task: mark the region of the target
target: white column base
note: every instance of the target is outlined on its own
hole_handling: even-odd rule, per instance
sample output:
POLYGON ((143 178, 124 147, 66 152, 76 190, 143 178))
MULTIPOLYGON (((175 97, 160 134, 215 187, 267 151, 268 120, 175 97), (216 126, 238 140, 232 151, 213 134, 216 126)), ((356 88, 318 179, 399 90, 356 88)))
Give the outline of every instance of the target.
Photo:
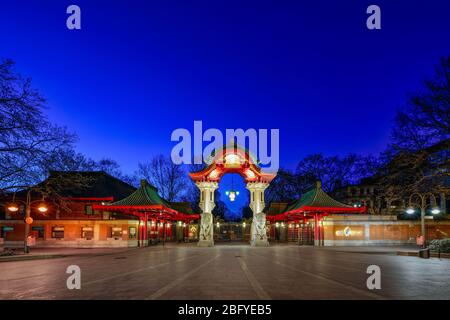
POLYGON ((321 244, 320 240, 314 240, 314 245, 316 246, 320 246, 321 244))
POLYGON ((200 247, 213 247, 214 245, 214 241, 212 240, 199 240, 197 246, 200 247))
POLYGON ((267 239, 263 239, 265 240, 253 240, 250 242, 251 246, 258 247, 268 247, 269 245, 269 243, 267 239))

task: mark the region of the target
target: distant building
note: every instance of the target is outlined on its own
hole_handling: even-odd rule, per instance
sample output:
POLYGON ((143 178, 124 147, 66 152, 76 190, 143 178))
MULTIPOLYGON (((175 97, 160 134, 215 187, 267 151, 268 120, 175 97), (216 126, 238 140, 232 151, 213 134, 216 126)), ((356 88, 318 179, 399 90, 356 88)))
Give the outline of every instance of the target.
MULTIPOLYGON (((403 192, 402 194, 394 194, 387 196, 389 186, 385 181, 385 176, 378 175, 364 179, 360 184, 347 186, 336 190, 331 194, 338 200, 354 206, 367 206, 367 214, 390 215, 404 216, 406 210, 410 204, 410 198, 416 191, 403 192)), ((422 155, 427 158, 427 162, 432 169, 426 168, 423 177, 423 190, 416 190, 420 193, 426 194, 426 198, 429 212, 433 206, 439 208, 440 211, 439 218, 446 218, 449 213, 450 201, 450 138, 430 147, 417 153, 422 155), (438 159, 438 163, 433 163, 438 159), (439 171, 439 175, 435 174, 439 171), (433 203, 435 199, 437 203, 433 203)), ((388 165, 394 168, 400 177, 402 170, 423 170, 423 168, 412 168, 410 163, 401 159, 396 158, 388 165)))
MULTIPOLYGON (((333 199, 317 186, 307 192, 299 199, 290 203, 272 202, 266 208, 268 224, 269 240, 273 242, 291 242, 301 245, 332 246, 387 245, 416 244, 421 232, 421 224, 419 220, 399 220, 396 215, 376 214, 367 214, 365 207, 358 205, 350 207, 333 199)), ((426 220, 426 240, 449 238, 450 234, 450 220, 446 219, 438 220, 426 220)), ((359 200, 370 198, 370 192, 361 192, 359 200)))
POLYGON ((104 172, 52 172, 48 178, 40 184, 27 190, 23 190, 14 194, 9 194, 1 199, 2 209, 0 215, 0 241, 7 247, 23 246, 25 229, 24 217, 27 194, 31 196, 31 216, 33 220, 30 227, 31 244, 44 247, 127 247, 150 244, 165 241, 195 239, 197 235, 190 232, 188 224, 198 218, 184 203, 169 203, 158 196, 156 188, 144 182, 138 189, 104 172), (145 198, 133 198, 138 206, 140 201, 146 201, 141 209, 123 210, 116 210, 111 206, 122 201, 130 201, 130 196, 138 193, 145 195, 145 198), (58 195, 49 195, 45 198, 45 192, 39 192, 34 190, 43 189, 48 183, 58 191, 58 195), (46 212, 40 212, 35 203, 45 202, 46 212), (12 203, 17 203, 18 211, 9 210, 12 203), (69 183, 81 179, 83 183, 69 183), (151 207, 151 213, 145 210, 151 207))

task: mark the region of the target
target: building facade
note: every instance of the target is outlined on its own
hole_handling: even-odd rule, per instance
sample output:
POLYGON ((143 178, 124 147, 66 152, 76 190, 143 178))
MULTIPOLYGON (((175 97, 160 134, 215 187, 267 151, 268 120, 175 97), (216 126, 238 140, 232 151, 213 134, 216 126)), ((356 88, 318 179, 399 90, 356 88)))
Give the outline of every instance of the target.
MULTIPOLYGON (((324 192, 319 184, 314 188, 307 192, 299 199, 290 203, 271 203, 267 209, 269 239, 276 242, 290 242, 302 245, 335 246, 370 245, 395 245, 418 244, 422 233, 420 219, 401 220, 396 214, 373 214, 361 199, 369 199, 373 191, 368 187, 364 187, 364 191, 357 193, 360 197, 356 203, 348 200, 349 204, 345 204, 332 198, 324 192)), ((425 217, 425 239, 429 241, 435 239, 449 238, 450 232, 450 221, 445 213, 438 220, 431 214, 425 217)))
MULTIPOLYGON (((109 205, 126 198, 138 190, 136 188, 103 172, 52 172, 49 178, 40 185, 45 185, 49 183, 57 184, 61 181, 79 180, 80 175, 87 184, 83 186, 72 183, 66 188, 58 187, 58 198, 50 196, 46 197, 41 195, 42 186, 38 186, 3 197, 1 201, 3 211, 0 215, 0 244, 4 247, 22 247, 25 240, 25 219, 26 206, 30 207, 32 221, 30 225, 27 240, 29 246, 44 247, 132 247, 153 244, 166 241, 196 241, 198 228, 190 218, 188 225, 185 220, 178 220, 174 217, 163 215, 154 219, 148 219, 144 221, 134 214, 102 210, 95 208, 109 205), (38 204, 45 203, 45 212, 40 211, 38 204), (27 194, 31 197, 27 204, 27 194), (18 204, 16 208, 13 204, 18 204)), ((184 214, 181 210, 189 211, 187 203, 166 204, 174 213, 184 214), (172 209, 172 205, 178 209, 172 209)), ((192 212, 185 212, 188 217, 193 217, 192 212)))

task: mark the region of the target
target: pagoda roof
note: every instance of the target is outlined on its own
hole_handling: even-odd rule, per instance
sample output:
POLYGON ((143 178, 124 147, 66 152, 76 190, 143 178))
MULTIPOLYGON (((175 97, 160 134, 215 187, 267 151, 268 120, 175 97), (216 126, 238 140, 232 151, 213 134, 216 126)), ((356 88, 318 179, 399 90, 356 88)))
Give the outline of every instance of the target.
POLYGON ((290 220, 311 218, 312 214, 318 214, 323 215, 341 213, 341 214, 362 213, 366 211, 366 207, 354 207, 340 202, 332 198, 322 189, 320 180, 318 181, 315 187, 302 195, 299 199, 289 204, 283 213, 274 215, 268 215, 267 218, 272 221, 279 220, 290 220))
POLYGON ((119 201, 110 204, 100 205, 93 205, 93 209, 114 212, 119 212, 127 214, 132 214, 141 217, 150 215, 150 218, 156 218, 174 220, 190 220, 199 218, 199 214, 192 214, 181 212, 173 208, 170 203, 163 198, 159 196, 157 189, 145 180, 141 180, 140 187, 127 197, 119 201))
POLYGON ((339 208, 353 208, 353 207, 340 202, 334 199, 325 192, 323 190, 321 187, 321 182, 316 182, 316 186, 312 189, 305 193, 297 200, 288 205, 286 212, 297 210, 307 207, 326 208, 326 207, 339 208))
POLYGON ((162 205, 168 208, 172 208, 168 201, 159 196, 157 188, 150 184, 145 180, 141 180, 140 187, 127 197, 123 199, 110 204, 112 206, 141 206, 162 205))

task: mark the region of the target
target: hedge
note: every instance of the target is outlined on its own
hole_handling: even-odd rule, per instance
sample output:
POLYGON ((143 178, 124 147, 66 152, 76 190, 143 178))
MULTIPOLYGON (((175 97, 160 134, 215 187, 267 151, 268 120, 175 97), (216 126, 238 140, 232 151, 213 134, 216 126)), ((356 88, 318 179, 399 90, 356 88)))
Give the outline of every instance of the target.
POLYGON ((445 238, 447 239, 440 239, 432 240, 430 243, 429 248, 433 251, 439 251, 445 253, 450 253, 450 238, 445 238))

